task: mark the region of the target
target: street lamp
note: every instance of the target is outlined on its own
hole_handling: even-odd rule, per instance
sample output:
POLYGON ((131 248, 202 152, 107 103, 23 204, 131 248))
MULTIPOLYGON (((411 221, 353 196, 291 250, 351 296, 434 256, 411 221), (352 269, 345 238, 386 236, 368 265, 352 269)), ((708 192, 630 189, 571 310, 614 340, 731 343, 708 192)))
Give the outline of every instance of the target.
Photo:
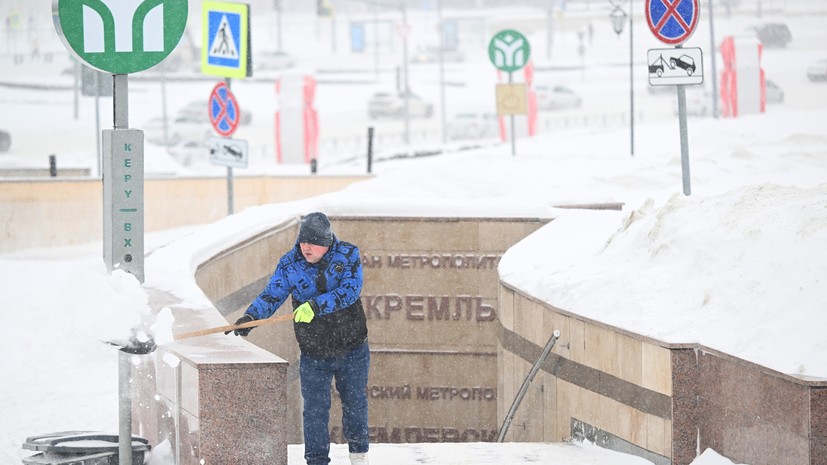
MULTIPOLYGON (((634 94, 633 77, 634 73, 633 68, 633 14, 628 15, 629 20, 630 46, 629 45, 630 55, 629 61, 630 67, 630 145, 631 155, 634 156, 634 94)), ((614 8, 610 15, 613 29, 619 37, 623 29, 627 15, 616 0, 610 0, 610 3, 614 8)), ((630 0, 630 14, 631 12, 631 2, 634 0, 630 0)))

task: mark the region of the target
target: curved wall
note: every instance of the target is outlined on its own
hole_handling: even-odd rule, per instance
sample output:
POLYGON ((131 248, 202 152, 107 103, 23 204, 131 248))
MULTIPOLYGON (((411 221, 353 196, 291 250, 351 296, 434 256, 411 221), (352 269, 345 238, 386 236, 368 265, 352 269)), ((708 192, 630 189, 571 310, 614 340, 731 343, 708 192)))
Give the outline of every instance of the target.
MULTIPOLYGON (((497 262, 506 249, 544 224, 546 219, 474 218, 331 217, 334 231, 339 238, 357 244, 362 254, 365 282, 362 295, 369 326, 372 363, 369 384, 371 441, 378 442, 494 441, 498 430, 497 413, 497 262)), ((298 226, 293 220, 232 247, 202 264, 195 273, 198 284, 228 321, 234 321, 264 287, 279 257, 294 244, 298 226)), ((297 374, 298 351, 290 323, 257 328, 247 339, 292 363, 288 371, 289 441, 301 443, 301 407, 297 374)), ((331 418, 331 436, 341 441, 340 407, 334 402, 331 418)))
POLYGON ((803 380, 773 371, 697 344, 678 345, 665 343, 603 324, 551 306, 501 282, 499 293, 501 332, 498 370, 501 396, 498 407, 499 417, 503 419, 523 381, 540 355, 553 329, 560 329, 561 336, 533 382, 512 423, 506 439, 523 442, 558 442, 574 437, 585 437, 605 447, 641 456, 657 464, 690 464, 698 452, 710 447, 735 462, 756 465, 825 465, 827 461, 827 382, 803 380))

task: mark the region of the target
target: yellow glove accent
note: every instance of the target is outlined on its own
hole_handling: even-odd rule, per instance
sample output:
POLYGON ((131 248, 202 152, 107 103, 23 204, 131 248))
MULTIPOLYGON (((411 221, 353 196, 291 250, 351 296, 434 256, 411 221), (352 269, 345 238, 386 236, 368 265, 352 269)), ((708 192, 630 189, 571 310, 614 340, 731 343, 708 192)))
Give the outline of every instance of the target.
POLYGON ((315 315, 311 306, 309 302, 305 302, 295 309, 293 313, 294 315, 294 322, 299 323, 310 323, 313 319, 315 315))

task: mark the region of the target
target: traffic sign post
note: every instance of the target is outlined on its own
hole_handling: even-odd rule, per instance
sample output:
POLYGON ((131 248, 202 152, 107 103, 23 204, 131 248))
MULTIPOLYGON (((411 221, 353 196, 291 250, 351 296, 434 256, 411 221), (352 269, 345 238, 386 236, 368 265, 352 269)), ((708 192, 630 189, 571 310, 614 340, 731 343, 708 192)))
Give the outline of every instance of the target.
POLYGON ((701 48, 680 48, 652 49, 648 50, 647 56, 650 86, 678 85, 689 85, 702 84, 704 79, 702 52, 701 48))
POLYGON ((201 70, 205 74, 229 78, 243 78, 252 76, 250 49, 251 34, 250 29, 250 10, 248 4, 213 2, 203 2, 202 10, 203 16, 202 55, 201 70))
POLYGON ((226 167, 247 168, 248 164, 248 144, 246 140, 242 140, 226 138, 212 138, 209 140, 210 156, 210 160, 212 164, 226 167))
MULTIPOLYGON (((212 126, 217 133, 228 138, 236 131, 240 121, 240 109, 236 100, 230 89, 231 80, 227 78, 226 80, 215 85, 211 92, 208 104, 208 112, 212 126)), ((233 160, 233 155, 240 150, 238 145, 229 148, 224 144, 215 144, 215 139, 210 141, 211 153, 211 161, 215 164, 219 164, 227 167, 228 214, 234 214, 233 167, 246 168, 246 142, 242 141, 244 154, 243 167, 240 160, 233 160), (214 156, 217 152, 230 154, 230 157, 214 156)), ((223 139, 231 142, 231 139, 223 139)))
POLYGON ((697 25, 699 16, 699 0, 646 0, 645 9, 647 24, 654 35, 663 43, 676 46, 685 42, 693 33, 697 25))
POLYGON ((115 0, 103 0, 92 2, 85 0, 53 0, 52 9, 56 31, 67 49, 80 61, 90 68, 113 75, 112 87, 114 122, 114 129, 102 132, 102 168, 104 207, 104 248, 103 259, 109 272, 120 269, 134 275, 140 282, 144 282, 143 215, 143 131, 128 128, 128 74, 146 70, 162 62, 176 47, 185 30, 188 13, 188 0, 166 0, 162 2, 151 0, 133 1, 127 6, 115 0))
MULTIPOLYGON (((507 72, 509 77, 509 92, 497 88, 498 115, 501 116, 507 113, 499 113, 502 108, 510 107, 510 105, 501 105, 500 99, 508 100, 513 104, 514 102, 512 98, 516 94, 511 86, 513 82, 512 73, 524 67, 529 61, 531 50, 529 42, 525 36, 514 30, 507 29, 497 33, 490 41, 488 49, 490 62, 499 70, 507 72)), ((514 112, 512 108, 508 113, 510 117, 511 137, 512 155, 516 156, 514 121, 514 112)))
POLYGON ((669 85, 676 84, 679 116, 683 192, 687 196, 691 194, 691 188, 689 168, 688 137, 686 114, 685 84, 697 84, 703 82, 702 65, 702 57, 699 49, 683 49, 682 45, 693 33, 697 25, 700 14, 699 0, 645 0, 645 11, 648 26, 655 37, 665 44, 675 46, 674 52, 650 50, 648 56, 650 83, 654 85, 669 85), (653 83, 653 73, 657 79, 658 84, 653 83), (665 75, 667 80, 675 79, 671 83, 663 80, 665 75), (668 54, 668 58, 663 57, 668 54))
POLYGON ((240 109, 236 100, 229 87, 228 83, 220 82, 212 89, 208 105, 208 112, 212 126, 221 136, 229 137, 235 132, 238 127, 240 120, 240 109))

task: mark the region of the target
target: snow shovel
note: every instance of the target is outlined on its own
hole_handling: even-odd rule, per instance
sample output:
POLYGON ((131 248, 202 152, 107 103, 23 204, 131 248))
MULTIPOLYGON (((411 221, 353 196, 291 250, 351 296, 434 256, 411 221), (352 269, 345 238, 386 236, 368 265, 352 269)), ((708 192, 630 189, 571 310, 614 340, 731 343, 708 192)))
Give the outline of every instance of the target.
POLYGON ((249 328, 286 321, 293 319, 293 313, 287 313, 287 314, 276 316, 272 316, 266 319, 260 320, 255 320, 237 325, 235 324, 227 325, 189 332, 181 333, 174 335, 174 341, 195 337, 240 329, 249 328))

